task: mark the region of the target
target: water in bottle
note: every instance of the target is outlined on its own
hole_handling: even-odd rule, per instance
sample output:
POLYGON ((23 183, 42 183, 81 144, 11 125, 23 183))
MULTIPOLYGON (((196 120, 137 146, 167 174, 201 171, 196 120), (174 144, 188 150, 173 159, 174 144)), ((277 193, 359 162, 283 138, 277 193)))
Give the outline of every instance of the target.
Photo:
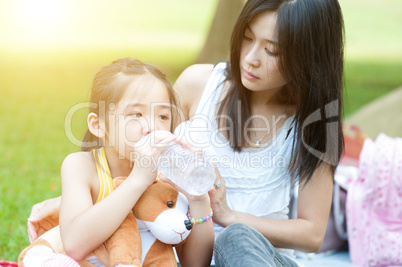
POLYGON ((184 190, 190 194, 195 195, 202 195, 209 191, 213 185, 215 180, 215 170, 207 160, 200 155, 175 143, 173 143, 166 147, 159 159, 158 166, 159 171, 184 190))

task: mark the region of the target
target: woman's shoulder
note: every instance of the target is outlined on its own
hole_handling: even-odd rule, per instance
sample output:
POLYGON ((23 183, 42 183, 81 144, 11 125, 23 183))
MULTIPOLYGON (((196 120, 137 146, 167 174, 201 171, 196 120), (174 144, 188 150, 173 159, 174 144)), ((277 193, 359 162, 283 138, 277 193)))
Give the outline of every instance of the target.
POLYGON ((179 103, 187 119, 190 117, 193 112, 195 112, 197 104, 198 104, 213 69, 215 65, 209 64, 196 64, 190 66, 183 71, 176 81, 174 85, 175 90, 179 99, 179 103))
POLYGON ((214 65, 210 64, 195 64, 186 68, 181 74, 178 78, 175 84, 175 86, 180 86, 195 85, 198 87, 200 83, 206 84, 211 73, 214 67, 214 65))

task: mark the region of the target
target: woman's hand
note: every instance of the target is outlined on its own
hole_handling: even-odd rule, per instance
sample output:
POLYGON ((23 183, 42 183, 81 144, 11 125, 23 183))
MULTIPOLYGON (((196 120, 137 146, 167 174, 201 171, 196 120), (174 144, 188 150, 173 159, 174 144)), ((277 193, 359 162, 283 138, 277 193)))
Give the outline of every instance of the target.
POLYGON ((210 198, 211 206, 213 213, 213 221, 218 224, 225 227, 235 222, 234 216, 235 216, 233 212, 228 206, 226 198, 226 188, 224 180, 220 174, 216 166, 214 166, 216 175, 216 179, 213 187, 208 193, 210 198))
POLYGON ((59 212, 61 200, 61 196, 56 198, 49 199, 36 204, 32 207, 30 215, 28 219, 27 226, 27 230, 30 243, 31 243, 44 233, 58 225, 59 225, 59 212))

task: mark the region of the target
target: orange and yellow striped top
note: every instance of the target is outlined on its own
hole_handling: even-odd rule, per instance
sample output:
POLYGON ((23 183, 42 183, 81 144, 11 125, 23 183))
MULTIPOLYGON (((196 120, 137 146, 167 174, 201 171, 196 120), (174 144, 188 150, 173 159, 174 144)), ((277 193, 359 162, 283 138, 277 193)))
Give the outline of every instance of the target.
POLYGON ((100 187, 99 188, 99 192, 98 197, 96 203, 98 202, 110 194, 114 189, 111 174, 105 153, 105 150, 102 146, 101 148, 92 150, 92 151, 95 161, 100 187))

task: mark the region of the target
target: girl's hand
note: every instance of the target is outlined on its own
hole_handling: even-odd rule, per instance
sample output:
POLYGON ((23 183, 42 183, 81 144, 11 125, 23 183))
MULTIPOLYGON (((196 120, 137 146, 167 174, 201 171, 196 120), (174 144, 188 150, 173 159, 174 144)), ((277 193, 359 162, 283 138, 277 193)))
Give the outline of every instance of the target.
POLYGON ((59 215, 61 196, 56 198, 52 198, 36 204, 32 207, 30 215, 28 219, 27 226, 27 230, 30 243, 31 243, 44 233, 58 225, 59 225, 59 215))
POLYGON ((148 185, 148 186, 154 182, 157 172, 157 167, 158 159, 165 147, 169 145, 172 142, 179 142, 175 135, 168 131, 152 131, 152 132, 142 137, 136 144, 134 148, 134 152, 135 156, 133 169, 129 177, 138 177, 139 174, 146 178, 142 180, 148 185))
POLYGON ((214 186, 208 193, 210 198, 211 203, 211 207, 214 213, 213 217, 213 221, 218 224, 225 227, 233 223, 234 221, 233 217, 234 217, 233 211, 229 208, 226 199, 226 189, 224 180, 221 176, 216 166, 214 166, 216 175, 216 178, 214 186))

